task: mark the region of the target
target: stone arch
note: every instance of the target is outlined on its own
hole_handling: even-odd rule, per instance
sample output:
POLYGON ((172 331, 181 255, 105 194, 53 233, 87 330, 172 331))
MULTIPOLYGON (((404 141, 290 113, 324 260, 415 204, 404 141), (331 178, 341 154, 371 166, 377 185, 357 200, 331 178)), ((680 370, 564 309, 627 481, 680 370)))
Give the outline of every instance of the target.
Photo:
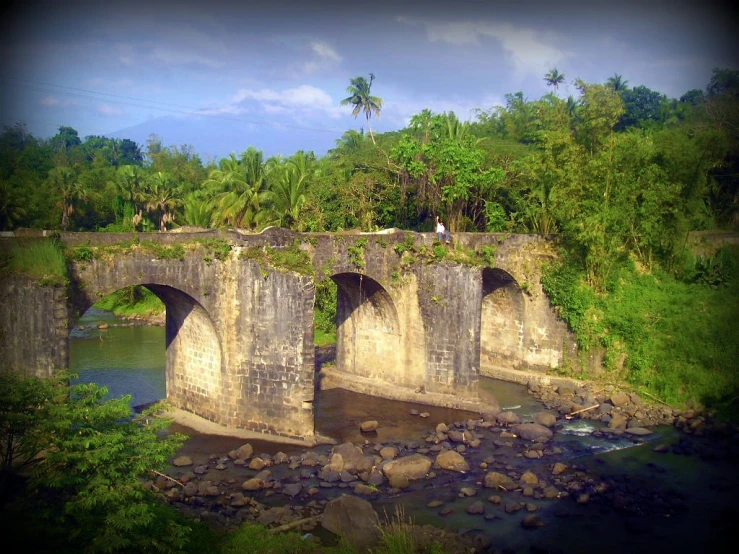
POLYGON ((525 302, 523 292, 514 277, 506 271, 498 268, 485 268, 482 273, 482 298, 480 342, 480 371, 482 375, 495 376, 495 369, 505 369, 518 368, 522 363, 524 358, 526 317, 525 302))
MULTIPOLYGON (((140 284, 156 295, 166 306, 166 355, 165 376, 166 398, 175 406, 211 420, 215 420, 218 412, 217 408, 220 402, 223 382, 223 358, 221 342, 210 314, 202 305, 188 294, 172 286, 150 283, 140 284)), ((88 299, 76 303, 77 309, 84 313, 92 304, 88 299)))
POLYGON ((400 324, 395 303, 387 290, 377 281, 363 274, 347 272, 330 276, 338 288, 337 309, 337 365, 339 370, 354 376, 363 377, 387 384, 405 385, 401 360, 402 356, 400 324))

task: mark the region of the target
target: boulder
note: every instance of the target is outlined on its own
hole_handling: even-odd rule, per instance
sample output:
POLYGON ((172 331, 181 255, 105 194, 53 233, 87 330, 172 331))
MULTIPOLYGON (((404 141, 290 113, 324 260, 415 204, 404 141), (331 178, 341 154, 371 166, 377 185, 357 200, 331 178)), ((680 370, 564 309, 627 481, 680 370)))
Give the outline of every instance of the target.
POLYGON ((613 411, 610 415, 610 420, 608 426, 611 429, 625 429, 628 419, 618 411, 613 411))
POLYGON ((534 473, 530 471, 525 471, 521 476, 519 481, 522 485, 535 486, 539 484, 538 477, 534 473))
POLYGON ((525 423, 512 426, 512 431, 521 438, 535 442, 546 442, 552 439, 553 434, 550 429, 537 423, 525 423))
POLYGON ((375 420, 370 420, 360 423, 360 431, 366 433, 373 432, 377 430, 379 423, 375 420))
POLYGON ((176 458, 172 462, 174 466, 178 467, 191 466, 193 463, 192 459, 188 456, 183 455, 176 458))
POLYGON ((250 491, 260 490, 265 487, 265 482, 261 479, 256 478, 252 478, 242 483, 242 489, 250 491))
POLYGON ((652 431, 648 429, 641 427, 630 427, 624 431, 628 434, 639 436, 643 436, 652 434, 652 431))
POLYGON ((411 485, 407 476, 403 474, 393 474, 388 480, 389 488, 401 490, 408 488, 411 485))
POLYGON ((379 518, 371 504, 367 501, 352 495, 343 495, 328 502, 321 517, 321 525, 328 531, 346 539, 356 546, 361 549, 367 549, 376 543, 380 535, 379 518))
POLYGON ((252 456, 253 452, 253 447, 248 443, 243 445, 234 451, 230 452, 229 455, 232 459, 246 460, 252 456))
POLYGON ((389 480, 394 475, 404 475, 411 480, 424 478, 428 473, 431 467, 432 463, 431 459, 421 454, 411 454, 411 455, 398 458, 386 463, 383 467, 383 471, 389 480))
POLYGON ((470 433, 468 431, 450 430, 448 433, 448 437, 451 442, 458 443, 463 443, 469 441, 471 437, 470 433))
POLYGON ((343 469, 349 471, 356 470, 359 463, 364 456, 362 449, 350 442, 346 442, 336 446, 332 450, 332 454, 340 454, 343 461, 343 469))
POLYGON ((496 419, 498 423, 504 425, 508 425, 517 423, 521 420, 518 415, 511 411, 504 411, 497 414, 496 419))
POLYGON ((379 454, 383 459, 393 459, 397 456, 398 452, 397 448, 393 446, 386 446, 380 449, 379 454))
POLYGON ((630 401, 630 397, 628 394, 621 392, 617 392, 612 394, 609 399, 611 404, 617 407, 625 406, 630 401))
POLYGON ((475 501, 466 508, 466 512, 470 514, 480 514, 484 513, 484 505, 482 501, 475 501))
POLYGON ((533 414, 534 422, 545 427, 550 428, 556 426, 557 418, 555 414, 549 411, 542 411, 533 414))
POLYGON ((484 477, 483 486, 487 488, 502 488, 505 490, 512 490, 517 487, 516 483, 507 475, 494 471, 489 473, 484 477))
POLYGON ((439 468, 459 472, 464 472, 469 471, 470 468, 468 463, 461 454, 455 451, 448 450, 440 453, 436 458, 435 463, 439 468))

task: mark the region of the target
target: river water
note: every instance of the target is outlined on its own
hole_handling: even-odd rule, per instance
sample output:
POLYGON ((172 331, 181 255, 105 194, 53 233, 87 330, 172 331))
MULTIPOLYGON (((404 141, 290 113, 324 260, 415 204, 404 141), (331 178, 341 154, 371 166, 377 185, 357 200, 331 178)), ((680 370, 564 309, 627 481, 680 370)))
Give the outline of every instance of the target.
MULTIPOLYGON (((556 460, 545 458, 535 461, 512 456, 508 461, 510 467, 538 468, 537 474, 547 474, 554 460, 577 467, 597 479, 609 479, 628 490, 640 492, 650 506, 664 498, 672 509, 640 515, 620 512, 603 503, 580 504, 571 499, 557 501, 525 499, 548 524, 535 530, 524 530, 520 524, 526 509, 516 514, 506 514, 503 507, 486 503, 486 518, 464 511, 472 502, 487 499, 491 491, 483 489, 471 498, 459 494, 462 487, 479 487, 479 481, 460 475, 430 487, 415 488, 395 497, 376 500, 377 511, 392 514, 397 506, 416 522, 460 531, 487 535, 496 549, 507 552, 620 553, 638 554, 663 550, 670 553, 723 552, 734 551, 725 547, 738 515, 732 497, 739 489, 733 464, 689 453, 705 451, 704 439, 682 435, 671 427, 658 428, 647 439, 599 438, 591 434, 600 424, 575 419, 559 427, 552 444, 563 452, 556 460), (431 500, 442 500, 454 510, 446 515, 425 506, 431 500), (674 447, 666 453, 654 453, 656 443, 674 447)), ((109 388, 110 398, 130 394, 135 407, 165 398, 165 330, 157 326, 125 326, 112 314, 92 308, 81 319, 70 341, 70 369, 79 375, 79 382, 94 382, 109 388), (108 323, 108 329, 97 329, 100 322, 108 323)), ((318 391, 315 403, 316 432, 340 442, 364 443, 369 438, 359 432, 359 422, 376 418, 380 428, 371 438, 372 444, 420 441, 439 423, 461 422, 480 415, 455 410, 403 403, 337 389, 318 391), (429 413, 427 418, 412 415, 412 410, 429 413)), ((221 456, 244 443, 244 439, 201 434, 176 424, 171 430, 189 435, 181 453, 191 456, 195 464, 206 463, 212 455, 221 456)), ((523 419, 544 407, 520 385, 482 378, 482 391, 494 394, 504 408, 511 408, 523 419)), ((282 451, 289 455, 299 453, 303 448, 284 444, 250 440, 255 452, 273 454, 282 451)), ((465 454, 473 467, 490 454, 483 447, 465 454)))

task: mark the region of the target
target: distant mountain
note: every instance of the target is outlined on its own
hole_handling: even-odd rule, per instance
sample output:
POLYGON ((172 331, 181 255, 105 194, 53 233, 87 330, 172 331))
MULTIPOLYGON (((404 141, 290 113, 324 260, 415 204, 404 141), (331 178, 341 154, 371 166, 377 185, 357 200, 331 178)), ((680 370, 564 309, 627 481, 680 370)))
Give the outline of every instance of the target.
POLYGON ((265 158, 274 155, 289 156, 299 150, 312 151, 318 156, 324 156, 329 149, 333 148, 341 134, 309 129, 276 125, 243 123, 208 117, 189 117, 165 116, 152 119, 137 125, 121 129, 105 135, 111 138, 127 138, 136 142, 144 149, 151 134, 158 135, 165 147, 191 145, 203 161, 216 160, 229 156, 231 152, 239 154, 252 145, 264 153, 265 158))

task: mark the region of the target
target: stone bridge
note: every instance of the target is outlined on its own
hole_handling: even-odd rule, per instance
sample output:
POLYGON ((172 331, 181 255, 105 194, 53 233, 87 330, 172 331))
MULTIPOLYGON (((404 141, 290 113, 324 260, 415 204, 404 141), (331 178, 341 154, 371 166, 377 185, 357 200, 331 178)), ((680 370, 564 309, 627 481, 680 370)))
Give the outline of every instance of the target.
POLYGON ((412 402, 480 411, 479 376, 526 370, 543 373, 577 354, 572 336, 551 307, 540 283, 542 265, 552 260, 553 242, 543 236, 457 233, 450 248, 436 243, 434 234, 395 230, 353 234, 297 233, 272 227, 259 234, 224 231, 137 234, 63 233, 60 237, 69 258, 69 285, 44 287, 27 279, 6 276, 0 283, 0 357, 9 369, 43 377, 68 366, 69 333, 82 313, 103 297, 129 285, 144 285, 166 304, 166 396, 173 405, 223 426, 310 441, 315 440, 313 402, 322 381, 363 393, 412 402), (317 372, 314 342, 314 305, 317 287, 328 278, 337 284, 337 353, 335 366, 317 372))

